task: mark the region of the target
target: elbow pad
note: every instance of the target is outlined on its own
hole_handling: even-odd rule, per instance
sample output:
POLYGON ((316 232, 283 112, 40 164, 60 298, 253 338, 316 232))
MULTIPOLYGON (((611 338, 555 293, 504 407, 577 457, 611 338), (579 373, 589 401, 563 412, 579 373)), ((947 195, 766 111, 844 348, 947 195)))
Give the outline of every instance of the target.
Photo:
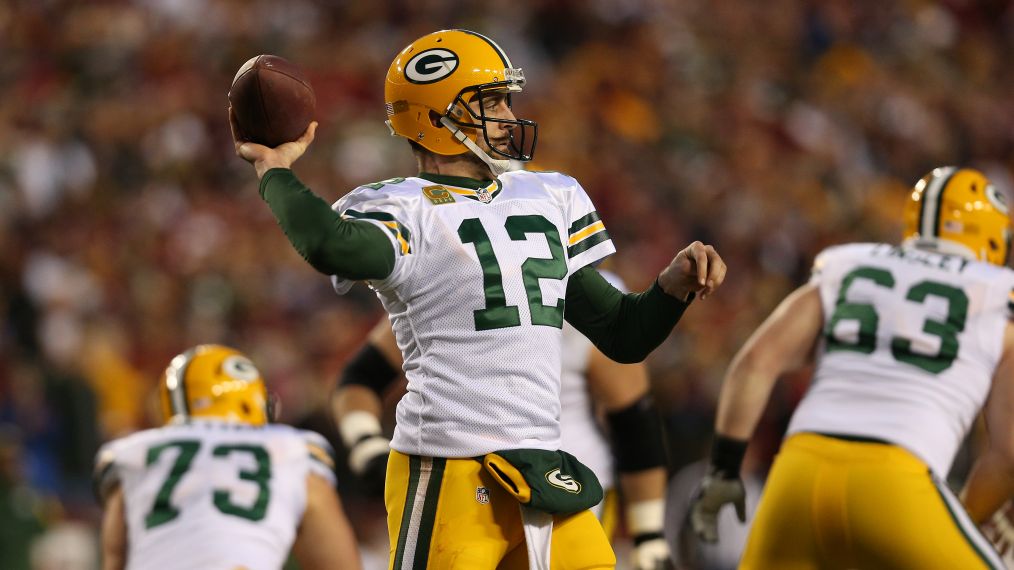
POLYGON ((350 385, 357 385, 365 387, 382 396, 387 387, 391 385, 397 377, 399 371, 392 367, 380 351, 371 344, 366 343, 347 364, 338 383, 338 388, 350 385))
POLYGON ((610 429, 613 451, 618 471, 622 473, 641 471, 658 467, 667 467, 668 463, 662 431, 662 425, 655 405, 650 395, 645 395, 626 408, 606 414, 606 420, 610 429))

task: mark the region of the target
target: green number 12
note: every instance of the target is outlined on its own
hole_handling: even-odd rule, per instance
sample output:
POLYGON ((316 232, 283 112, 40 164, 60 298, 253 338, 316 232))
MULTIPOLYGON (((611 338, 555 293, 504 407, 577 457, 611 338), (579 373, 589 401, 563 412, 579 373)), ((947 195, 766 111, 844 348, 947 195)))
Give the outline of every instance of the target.
MULTIPOLYGON (((539 280, 544 279, 563 280, 567 274, 567 267, 559 234, 552 222, 540 215, 509 216, 504 224, 508 234, 513 241, 526 241, 528 234, 543 234, 550 249, 551 258, 528 258, 522 265, 522 276, 529 305, 532 324, 562 328, 565 301, 561 297, 555 305, 544 305, 539 280)), ((457 231, 462 243, 473 243, 482 269, 485 304, 485 308, 474 310, 475 327, 478 331, 521 326, 518 306, 507 305, 503 284, 502 272, 488 235, 479 218, 470 218, 462 221, 457 231)))

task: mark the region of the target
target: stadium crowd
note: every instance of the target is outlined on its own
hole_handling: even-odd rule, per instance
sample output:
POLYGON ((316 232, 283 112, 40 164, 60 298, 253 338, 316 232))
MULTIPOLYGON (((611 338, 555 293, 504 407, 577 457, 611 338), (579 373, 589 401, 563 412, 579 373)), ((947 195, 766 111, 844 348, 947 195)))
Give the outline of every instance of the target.
MULTIPOLYGON (((325 405, 338 371, 383 311, 365 286, 342 298, 289 247, 232 147, 226 116, 228 86, 236 69, 253 54, 275 53, 302 65, 316 89, 320 126, 315 144, 297 166, 301 179, 332 200, 358 185, 414 172, 411 152, 383 126, 383 73, 396 50, 418 35, 444 27, 470 27, 497 38, 529 78, 514 112, 541 125, 535 167, 577 175, 594 200, 619 250, 611 266, 635 289, 643 289, 677 249, 694 238, 716 245, 731 269, 721 293, 689 312, 680 328, 649 360, 656 397, 666 413, 673 469, 704 457, 722 371, 736 349, 785 293, 806 279, 813 256, 828 244, 852 240, 897 240, 904 189, 935 165, 956 164, 980 167, 1002 190, 1014 188, 1014 77, 1004 69, 1014 54, 1014 6, 1007 2, 874 2, 781 0, 754 2, 635 0, 519 0, 508 5, 445 0, 386 1, 99 0, 86 2, 17 0, 0 4, 0 383, 0 568, 47 567, 60 557, 88 551, 99 518, 89 482, 93 454, 102 441, 151 425, 152 394, 166 361, 185 347, 204 342, 226 342, 254 356, 282 401, 282 420, 329 432, 325 405)), ((768 415, 771 447, 779 440, 788 409, 805 391, 806 377, 786 384, 768 415)))

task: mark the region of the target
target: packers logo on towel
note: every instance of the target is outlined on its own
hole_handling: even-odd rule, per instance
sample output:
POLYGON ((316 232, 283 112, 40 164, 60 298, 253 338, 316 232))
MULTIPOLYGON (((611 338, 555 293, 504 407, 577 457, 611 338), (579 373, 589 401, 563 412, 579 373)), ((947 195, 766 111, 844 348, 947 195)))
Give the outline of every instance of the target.
POLYGON ((580 494, 582 488, 581 484, 570 476, 562 474, 559 468, 546 472, 546 479, 550 484, 554 486, 575 494, 580 494))

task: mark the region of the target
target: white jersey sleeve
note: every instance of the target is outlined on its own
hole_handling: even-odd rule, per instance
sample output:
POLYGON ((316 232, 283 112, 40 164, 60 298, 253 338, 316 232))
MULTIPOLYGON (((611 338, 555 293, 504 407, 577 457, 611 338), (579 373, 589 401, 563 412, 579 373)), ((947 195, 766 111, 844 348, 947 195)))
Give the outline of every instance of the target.
POLYGON ((128 568, 247 568, 251 570, 280 568, 288 556, 305 509, 307 477, 312 474, 333 482, 331 449, 320 435, 281 425, 257 427, 220 422, 198 421, 143 431, 102 446, 96 460, 97 487, 104 496, 117 485, 122 489, 128 535, 128 568))
POLYGON ((309 431, 298 431, 305 444, 307 455, 310 460, 308 464, 309 472, 324 479, 329 482, 332 486, 336 486, 337 483, 334 471, 335 467, 335 454, 333 448, 324 437, 317 433, 309 431))
POLYGON ((616 251, 605 225, 590 198, 580 184, 572 177, 557 173, 544 173, 549 181, 567 189, 565 209, 568 223, 568 231, 566 247, 569 272, 572 274, 585 266, 599 262, 616 251))
MULTIPOLYGON (((393 288, 404 282, 411 273, 415 258, 413 254, 418 250, 420 237, 418 232, 422 229, 415 217, 417 212, 413 205, 414 200, 405 194, 396 192, 397 188, 406 179, 397 178, 359 187, 337 201, 332 207, 342 218, 368 222, 383 230, 389 240, 394 253, 394 267, 391 273, 386 279, 369 283, 373 287, 379 290, 393 288)), ((354 281, 332 275, 332 285, 338 294, 344 294, 352 287, 354 281)))
POLYGON ((793 416, 788 433, 803 431, 875 438, 904 447, 924 461, 937 475, 946 476, 957 449, 988 395, 995 369, 1002 354, 1002 339, 1011 315, 1010 304, 1014 270, 960 257, 885 244, 851 244, 827 249, 817 257, 811 282, 819 288, 824 320, 812 386, 793 416))

